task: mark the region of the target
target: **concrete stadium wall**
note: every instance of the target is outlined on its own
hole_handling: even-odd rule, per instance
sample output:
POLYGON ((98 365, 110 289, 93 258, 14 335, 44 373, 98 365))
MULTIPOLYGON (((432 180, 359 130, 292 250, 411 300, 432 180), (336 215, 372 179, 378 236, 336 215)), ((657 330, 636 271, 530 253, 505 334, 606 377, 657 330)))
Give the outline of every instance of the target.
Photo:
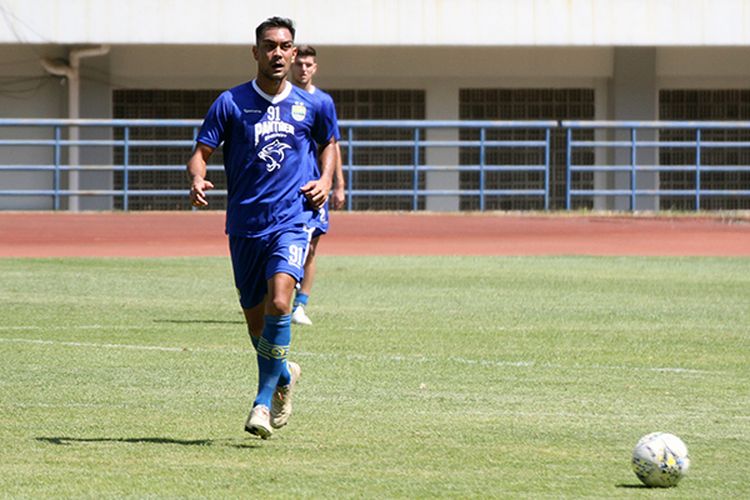
MULTIPOLYGON (((51 46, 16 46, 0 45, 0 118, 67 118, 67 82, 61 77, 48 75, 40 64, 41 57, 64 58, 67 54, 62 48, 51 46)), ((81 105, 80 114, 82 118, 111 117, 111 87, 107 58, 99 61, 87 61, 86 71, 81 86, 81 105)), ((2 146, 2 165, 52 165, 54 161, 53 147, 34 147, 2 146)), ((54 189, 54 175, 50 172, 6 171, 0 173, 0 184, 7 189, 25 190, 32 189, 54 189)), ((0 209, 53 209, 53 199, 47 196, 1 196, 0 209)), ((0 139, 50 139, 54 138, 52 129, 31 127, 17 128, 0 127, 0 139)), ((104 172, 83 172, 80 176, 80 188, 85 189, 111 189, 112 174, 104 172)), ((82 148, 80 160, 82 165, 111 165, 111 153, 109 148, 82 148)), ((105 210, 111 208, 111 197, 85 197, 81 199, 81 210, 105 210)), ((108 138, 110 134, 97 131, 81 129, 80 139, 95 139, 108 138)), ((63 173, 61 177, 61 188, 67 187, 67 174, 63 173)), ((67 152, 63 151, 62 162, 67 164, 67 152)), ((62 209, 67 205, 63 200, 62 209)))
MULTIPOLYGON (((17 117, 40 118, 62 116, 64 112, 65 90, 56 79, 48 78, 38 61, 38 53, 47 53, 54 54, 53 50, 41 48, 34 50, 28 47, 0 45, 0 117, 17 117)), ((5 165, 20 165, 51 164, 53 160, 52 148, 9 146, 0 146, 1 163, 5 165)), ((26 172, 2 171, 0 175, 0 183, 4 188, 21 190, 53 188, 53 174, 46 172, 26 172)), ((0 201, 0 209, 52 209, 52 201, 49 197, 27 196, 1 196, 0 201)), ((36 128, 0 128, 0 139, 49 139, 53 136, 50 131, 36 128)))

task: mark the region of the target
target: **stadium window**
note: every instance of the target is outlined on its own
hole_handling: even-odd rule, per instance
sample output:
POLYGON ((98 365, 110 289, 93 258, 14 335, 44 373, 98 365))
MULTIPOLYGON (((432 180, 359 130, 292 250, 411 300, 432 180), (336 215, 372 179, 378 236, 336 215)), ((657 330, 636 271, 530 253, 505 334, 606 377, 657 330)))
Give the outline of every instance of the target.
MULTIPOLYGON (((535 89, 507 88, 503 89, 461 89, 459 93, 459 117, 465 120, 594 120, 594 90, 587 88, 535 89)), ((550 208, 564 208, 565 198, 566 139, 564 130, 556 130, 552 132, 550 158, 550 208)), ((486 172, 485 177, 486 189, 539 189, 543 184, 543 175, 538 172, 486 172)), ((543 164, 543 152, 538 148, 487 148, 485 162, 489 165, 518 165, 543 164)), ((485 201, 487 210, 513 210, 544 209, 543 200, 540 196, 489 196, 485 201)), ((488 133, 487 140, 539 140, 543 138, 544 131, 527 129, 529 130, 495 130, 488 133)), ((460 151, 460 165, 475 165, 479 163, 479 152, 477 148, 462 147, 460 151)), ((460 189, 479 189, 479 172, 461 172, 460 177, 460 189)), ((579 148, 574 155, 574 162, 579 165, 594 164, 594 152, 579 148)), ((479 210, 479 196, 463 195, 459 207, 463 210, 479 210)), ((575 179, 576 185, 590 190, 593 186, 593 174, 583 172, 575 179)), ((461 130, 460 140, 478 140, 478 130, 461 130)), ((577 208, 590 207, 587 200, 579 200, 577 208)), ((593 139, 593 132, 584 137, 589 131, 583 131, 581 138, 593 139)))
MULTIPOLYGON (((334 99, 339 120, 425 120, 425 91, 413 89, 326 89, 334 99)), ((359 147, 354 150, 353 164, 359 166, 389 165, 394 166, 412 166, 414 162, 414 153, 412 147, 359 147)), ((352 185, 348 189, 365 190, 408 189, 412 188, 413 172, 408 171, 373 172, 363 171, 354 173, 352 185)), ((412 196, 374 195, 352 197, 352 202, 354 210, 412 210, 412 196)), ((354 129, 354 140, 413 140, 413 129, 368 128, 370 129, 354 129)), ((347 147, 342 149, 344 170, 349 163, 347 147)), ((418 188, 423 189, 425 185, 424 173, 420 173, 418 179, 418 188)), ((424 209, 425 199, 420 196, 417 209, 424 209)), ((424 164, 424 148, 420 148, 420 164, 424 164)), ((348 131, 342 128, 342 138, 346 139, 348 131)))
MULTIPOLYGON (((218 89, 192 90, 173 89, 116 89, 112 93, 113 119, 181 119, 202 118, 211 104, 222 91, 218 89)), ((129 164, 149 166, 177 166, 184 165, 190 152, 183 147, 166 147, 132 146, 129 149, 129 164)), ((170 189, 185 190, 185 175, 183 171, 130 171, 129 176, 129 189, 138 190, 170 189)), ((129 196, 129 210, 183 210, 188 208, 186 196, 129 196)), ((130 140, 193 140, 193 128, 176 128, 134 127, 130 130, 130 140)), ((214 197, 212 201, 212 209, 224 209, 226 205, 226 197, 214 197)), ((114 180, 114 189, 123 189, 123 174, 115 171, 114 180)), ((208 162, 212 165, 219 165, 223 163, 221 150, 218 150, 208 162)), ((124 157, 122 148, 115 148, 114 158, 115 164, 122 165, 124 157)), ((225 178, 221 174, 213 179, 217 189, 225 189, 225 178)), ((123 139, 123 129, 115 128, 115 139, 123 139)), ((122 209, 122 198, 115 198, 115 208, 122 209)))
MULTIPOLYGON (((662 89, 659 93, 659 119, 667 121, 723 121, 732 120, 743 121, 750 120, 750 89, 662 89)), ((717 166, 742 166, 750 164, 750 148, 704 148, 701 154, 701 164, 717 166)), ((701 188, 708 190, 746 190, 750 185, 750 172, 712 172, 701 175, 701 188)), ((750 201, 747 197, 707 196, 701 199, 701 208, 711 210, 750 210, 750 201)), ((661 172, 659 179, 660 190, 693 190, 696 186, 695 174, 690 172, 661 172)), ((695 165, 695 151, 691 148, 673 148, 661 147, 659 151, 659 164, 664 165, 695 165)), ((750 142, 750 130, 704 130, 701 137, 705 141, 725 142, 732 141, 750 142)), ((694 210, 694 196, 660 196, 660 209, 694 210)), ((696 131, 690 129, 659 130, 659 141, 695 141, 696 131)))

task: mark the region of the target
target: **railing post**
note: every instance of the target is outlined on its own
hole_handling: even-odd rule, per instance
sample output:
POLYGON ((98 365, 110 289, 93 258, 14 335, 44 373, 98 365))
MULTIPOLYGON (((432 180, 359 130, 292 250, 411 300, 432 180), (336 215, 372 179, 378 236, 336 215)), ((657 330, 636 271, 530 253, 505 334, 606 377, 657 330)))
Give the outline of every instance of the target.
POLYGON ((353 207, 353 193, 352 195, 353 187, 353 127, 349 127, 347 135, 347 165, 347 185, 346 187, 348 192, 347 201, 347 211, 352 211, 353 207))
MULTIPOLYGON (((197 127, 193 127, 192 130, 192 136, 193 148, 194 150, 197 144, 197 137, 199 132, 199 128, 197 127)), ((192 205, 189 201, 189 196, 191 189, 192 191, 192 186, 188 186, 188 203, 191 205, 191 211, 195 212, 199 209, 195 206, 192 206, 192 205)))
POLYGON ((568 127, 566 130, 566 210, 571 211, 571 204, 572 174, 571 170, 572 166, 572 128, 568 127))
POLYGON ((486 130, 483 126, 480 129, 480 149, 479 153, 480 167, 479 177, 480 205, 480 211, 485 211, 486 204, 484 190, 485 192, 485 170, 484 170, 486 158, 485 153, 486 130))
POLYGON ((632 213, 636 210, 636 203, 637 197, 636 193, 637 187, 637 173, 636 169, 637 157, 637 145, 636 147, 637 139, 637 132, 635 127, 631 127, 631 202, 630 204, 632 213))
POLYGON ((126 213, 129 209, 129 173, 128 169, 129 161, 129 126, 124 126, 123 155, 123 209, 126 213))
POLYGON ((60 126, 54 126, 54 138, 55 142, 54 147, 54 163, 53 186, 54 192, 53 207, 56 212, 60 209, 60 184, 61 174, 60 170, 61 164, 61 148, 60 144, 61 136, 61 130, 60 126))
POLYGON ((699 127, 696 131, 696 166, 695 183, 696 187, 695 200, 695 210, 698 211, 701 209, 701 130, 699 127))
POLYGON ((551 132, 549 127, 545 129, 545 140, 544 163, 545 167, 544 176, 544 210, 547 211, 549 210, 549 201, 550 197, 549 188, 549 173, 550 167, 549 163, 550 157, 550 140, 551 132))
POLYGON ((418 206, 418 198, 419 178, 418 176, 419 172, 418 168, 419 164, 419 151, 420 129, 417 127, 415 127, 414 132, 414 142, 413 153, 414 165, 412 186, 413 190, 412 210, 417 212, 418 206))

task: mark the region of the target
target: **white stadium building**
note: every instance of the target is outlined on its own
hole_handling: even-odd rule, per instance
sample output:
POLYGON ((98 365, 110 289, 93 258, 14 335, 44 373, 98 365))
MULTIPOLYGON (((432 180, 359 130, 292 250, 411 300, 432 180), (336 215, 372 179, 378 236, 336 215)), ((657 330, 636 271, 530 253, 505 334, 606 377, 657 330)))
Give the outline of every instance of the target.
MULTIPOLYGON (((297 42, 316 46, 320 66, 315 84, 333 94, 341 120, 421 120, 686 121, 750 121, 750 0, 294 0, 283 2, 237 0, 0 0, 0 120, 70 118, 123 119, 199 119, 219 91, 253 78, 255 69, 251 53, 255 26, 271 15, 291 17, 297 25, 297 42)), ((439 168, 421 173, 417 181, 424 190, 472 189, 477 176, 454 167, 474 162, 459 146, 423 150, 422 162, 439 168)), ((84 165, 121 164, 117 148, 82 148, 63 152, 65 162, 84 166, 74 180, 72 172, 63 173, 61 187, 77 184, 80 189, 121 189, 122 177, 117 171, 86 170, 84 165)), ((52 209, 49 195, 2 196, 2 190, 50 189, 53 177, 49 171, 0 170, 0 209, 52 209)), ((185 161, 190 148, 134 149, 128 159, 134 164, 179 164, 185 161)), ((0 165, 50 163, 48 149, 11 144, 2 146, 0 165)), ((552 147, 550 208, 564 208, 565 145, 552 147)), ((419 210, 473 210, 478 208, 475 195, 419 196, 419 210)), ((694 183, 694 178, 683 172, 641 172, 636 183, 647 190, 694 183)), ((185 180, 181 173, 132 172, 130 189, 156 189, 185 180)), ((358 181, 363 189, 411 187, 411 176, 366 171, 358 181)), ((123 208, 115 195, 65 197, 60 208, 87 209, 123 208)), ((411 209, 411 198, 364 195, 355 200, 354 209, 411 209)), ((634 153, 642 164, 684 164, 687 153, 646 147, 634 153)), ((691 197, 639 196, 634 209, 692 208, 691 197)), ((590 178, 593 188, 627 189, 628 171, 598 172, 590 178)), ((359 164, 399 163, 399 148, 372 148, 360 155, 359 164)), ((49 137, 48 129, 0 126, 0 139, 49 137)), ((629 196, 592 196, 590 208, 628 210, 629 196)), ((632 153, 595 147, 590 149, 591 164, 617 163, 632 153)), ((716 180, 724 189, 749 190, 748 171, 737 171, 716 180)), ((531 198, 512 201, 497 196, 482 209, 540 208, 531 198)), ((705 208, 750 209, 747 196, 705 200, 705 208)), ((175 209, 180 202, 132 199, 130 209, 175 209)), ((428 129, 427 139, 450 141, 465 138, 458 129, 428 129)), ((80 128, 81 137, 118 137, 118 131, 80 128)), ((749 149, 737 148, 731 164, 749 165, 749 149)), ((590 138, 617 137, 613 131, 590 132, 590 138)), ((524 178, 511 175, 495 182, 524 183, 524 178)), ((748 135, 740 129, 721 132, 742 138, 748 135)), ((655 138, 658 131, 646 128, 640 137, 655 138)), ((553 141, 565 141, 564 131, 553 131, 553 141)), ((367 137, 389 134, 378 128, 367 137)))

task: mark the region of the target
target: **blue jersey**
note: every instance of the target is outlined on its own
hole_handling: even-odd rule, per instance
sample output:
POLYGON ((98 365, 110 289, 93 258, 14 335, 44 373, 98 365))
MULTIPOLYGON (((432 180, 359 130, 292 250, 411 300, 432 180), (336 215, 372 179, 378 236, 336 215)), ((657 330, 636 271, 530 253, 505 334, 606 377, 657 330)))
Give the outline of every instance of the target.
MULTIPOLYGON (((333 98, 327 93, 317 87, 313 87, 311 92, 308 93, 319 102, 321 108, 326 115, 332 117, 335 125, 334 130, 334 137, 338 142, 340 139, 340 133, 337 120, 337 116, 333 98)), ((320 177, 320 172, 319 165, 316 161, 312 179, 316 179, 320 177)))
POLYGON ((210 107, 196 141, 216 149, 223 141, 224 165, 227 178, 228 198, 226 221, 226 231, 230 236, 259 237, 309 221, 314 213, 299 189, 312 178, 310 172, 317 168, 317 145, 326 143, 338 134, 335 114, 326 111, 318 99, 288 83, 281 94, 274 96, 266 94, 252 81, 223 92, 210 107))

